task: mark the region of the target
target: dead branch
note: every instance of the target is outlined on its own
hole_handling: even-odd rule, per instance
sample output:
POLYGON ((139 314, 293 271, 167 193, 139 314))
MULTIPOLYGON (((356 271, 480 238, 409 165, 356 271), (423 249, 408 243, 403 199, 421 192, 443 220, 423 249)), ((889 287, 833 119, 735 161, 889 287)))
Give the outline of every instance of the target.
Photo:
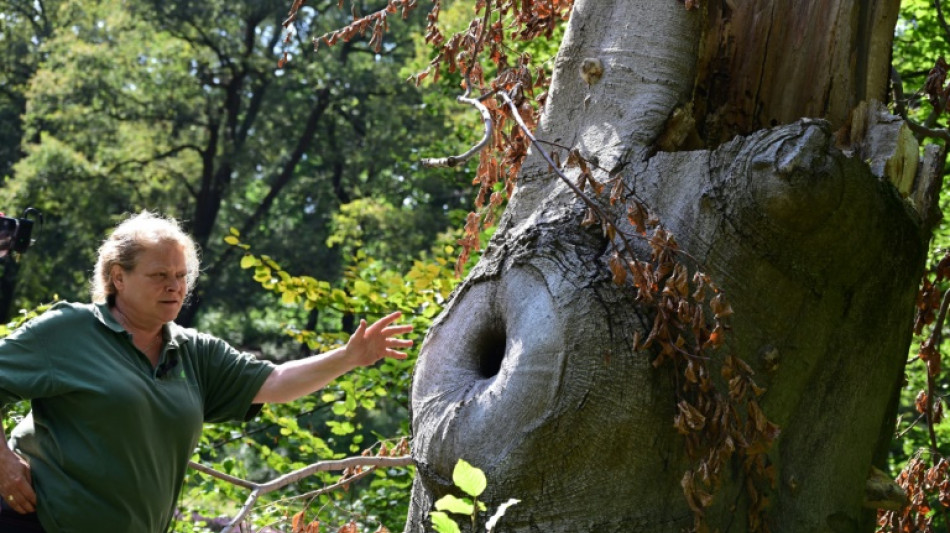
POLYGON ((378 456, 358 456, 337 460, 321 461, 278 477, 272 480, 260 483, 249 481, 232 476, 192 461, 188 465, 198 471, 240 487, 251 489, 251 493, 238 513, 225 528, 221 533, 231 533, 242 522, 261 496, 280 489, 321 471, 331 471, 352 469, 368 467, 368 469, 347 477, 332 485, 305 495, 311 497, 344 487, 357 480, 379 467, 401 467, 413 464, 410 454, 392 457, 378 456))
POLYGON ((465 162, 481 151, 488 143, 491 138, 493 130, 493 122, 489 111, 482 101, 492 96, 495 93, 489 93, 476 99, 469 97, 470 89, 466 89, 465 94, 457 98, 458 102, 470 105, 476 107, 482 115, 484 127, 484 135, 480 141, 463 154, 456 156, 450 156, 442 158, 425 158, 421 160, 422 165, 429 168, 437 168, 454 167, 465 162))

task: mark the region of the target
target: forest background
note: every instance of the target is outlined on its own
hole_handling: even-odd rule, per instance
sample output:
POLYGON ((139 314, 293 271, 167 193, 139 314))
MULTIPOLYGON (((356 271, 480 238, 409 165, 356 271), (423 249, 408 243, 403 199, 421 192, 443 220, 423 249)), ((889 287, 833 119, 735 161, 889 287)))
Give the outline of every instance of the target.
MULTIPOLYGON (((0 322, 17 322, 54 300, 86 301, 95 250, 107 231, 128 213, 149 209, 181 219, 202 248, 203 270, 196 296, 179 321, 222 337, 242 349, 279 362, 343 342, 359 317, 374 318, 398 308, 416 328, 416 347, 459 278, 454 271, 463 227, 479 193, 472 185, 477 159, 453 169, 422 168, 420 159, 462 153, 481 136, 481 117, 455 102, 461 80, 450 73, 417 86, 408 79, 425 69, 433 53, 422 37, 428 11, 425 3, 405 20, 395 16, 380 43, 370 43, 372 33, 314 51, 311 40, 385 6, 383 1, 311 2, 301 9, 291 34, 282 27, 291 3, 273 0, 160 2, 156 0, 0 0, 0 210, 15 217, 31 206, 45 215, 35 230, 36 243, 21 257, 6 256, 0 266, 0 322)), ((315 396, 284 406, 268 406, 259 419, 245 425, 208 426, 195 460, 242 479, 266 480, 316 461, 395 449, 408 434, 408 393, 414 354, 405 362, 392 361, 348 375, 315 396)), ((348 489, 315 494, 338 478, 322 472, 263 497, 248 519, 252 527, 291 531, 293 518, 321 521, 329 531, 352 526, 360 531, 401 530, 406 514, 412 467, 380 469, 348 489)), ((910 97, 908 106, 922 122, 931 110, 922 89, 931 69, 950 48, 950 34, 934 2, 903 1, 892 60, 910 97)), ((174 532, 219 531, 221 518, 236 514, 248 491, 190 470, 180 501, 174 532)), ((913 402, 927 378, 910 372, 892 457, 892 477, 930 441, 913 402)), ((473 2, 443 1, 440 22, 446 34, 464 30, 476 13, 473 2)), ((559 34, 523 45, 538 67, 549 70, 559 42, 559 34)), ((932 245, 934 259, 940 257, 950 242, 945 222, 932 245)), ((950 422, 935 426, 941 444, 950 436, 950 422)), ((949 389, 946 381, 937 384, 941 401, 949 389)), ((943 192, 941 206, 950 201, 950 191, 943 192)))

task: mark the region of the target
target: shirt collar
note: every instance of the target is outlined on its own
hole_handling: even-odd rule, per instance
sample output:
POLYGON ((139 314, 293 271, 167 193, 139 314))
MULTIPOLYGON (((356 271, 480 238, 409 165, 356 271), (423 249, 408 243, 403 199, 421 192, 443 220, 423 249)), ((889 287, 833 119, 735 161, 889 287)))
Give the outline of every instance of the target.
MULTIPOLYGON (((120 334, 125 331, 124 327, 117 321, 109 309, 108 303, 98 303, 93 306, 93 311, 98 320, 108 328, 120 334)), ((163 335, 168 341, 168 346, 177 348, 180 344, 184 344, 188 339, 184 328, 173 322, 169 322, 163 325, 163 335)))

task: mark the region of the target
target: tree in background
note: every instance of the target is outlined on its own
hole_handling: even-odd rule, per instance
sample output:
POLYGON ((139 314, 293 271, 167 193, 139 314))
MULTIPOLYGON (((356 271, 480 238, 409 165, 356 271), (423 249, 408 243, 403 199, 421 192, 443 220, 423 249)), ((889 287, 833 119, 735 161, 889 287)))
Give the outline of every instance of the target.
MULTIPOLYGON (((446 136, 446 122, 425 108, 417 92, 400 77, 399 68, 415 54, 411 38, 387 38, 378 52, 368 47, 366 38, 353 40, 314 61, 294 61, 278 69, 280 50, 301 54, 311 46, 300 38, 283 44, 280 23, 288 7, 279 2, 169 4, 143 1, 119 5, 107 2, 67 2, 55 12, 56 28, 43 43, 43 55, 27 93, 23 149, 27 154, 2 192, 2 204, 13 210, 33 205, 48 214, 41 241, 23 261, 17 280, 21 306, 46 301, 54 294, 71 299, 84 298, 86 273, 76 266, 86 264, 99 238, 121 213, 147 207, 182 218, 203 248, 206 281, 181 322, 190 323, 207 301, 231 314, 260 304, 260 293, 244 280, 229 247, 220 242, 228 227, 238 227, 246 238, 259 238, 262 252, 281 257, 285 265, 326 278, 342 273, 342 253, 326 247, 334 214, 349 201, 378 202, 402 213, 402 228, 414 228, 412 238, 391 240, 395 253, 404 261, 423 249, 448 224, 451 211, 465 202, 457 184, 432 174, 420 179, 410 157, 412 148, 446 136), (43 242, 63 243, 45 249, 43 242)), ((341 23, 343 14, 327 5, 309 7, 298 22, 302 34, 341 23)))

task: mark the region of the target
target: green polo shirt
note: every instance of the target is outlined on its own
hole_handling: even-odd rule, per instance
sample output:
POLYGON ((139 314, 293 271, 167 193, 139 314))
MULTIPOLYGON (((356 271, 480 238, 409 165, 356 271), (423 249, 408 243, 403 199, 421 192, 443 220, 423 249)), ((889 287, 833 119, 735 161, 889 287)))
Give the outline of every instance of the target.
POLYGON ((61 303, 0 341, 0 405, 28 398, 32 404, 32 422, 19 425, 10 437, 14 448, 29 459, 38 500, 37 513, 47 533, 158 533, 168 529, 189 459, 195 450, 204 422, 244 419, 256 412, 250 402, 275 366, 238 351, 220 339, 169 323, 164 327, 165 345, 156 368, 132 344, 130 335, 115 321, 105 305, 61 303))

